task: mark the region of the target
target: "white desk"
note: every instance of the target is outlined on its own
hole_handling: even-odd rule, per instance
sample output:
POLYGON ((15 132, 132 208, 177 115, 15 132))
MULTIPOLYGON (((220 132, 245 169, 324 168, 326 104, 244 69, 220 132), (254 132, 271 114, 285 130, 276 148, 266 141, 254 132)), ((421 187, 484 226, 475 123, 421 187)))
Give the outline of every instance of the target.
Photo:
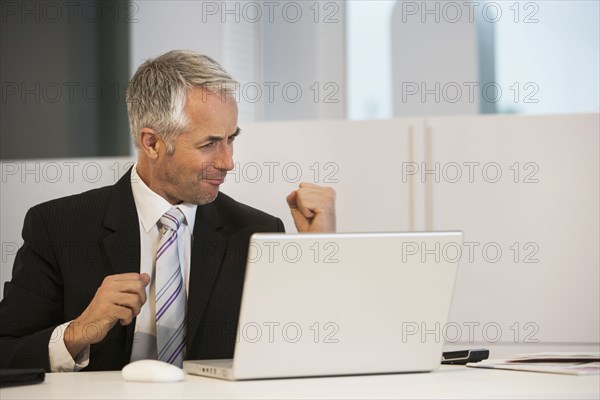
POLYGON ((176 383, 135 383, 122 381, 120 372, 104 372, 56 373, 46 374, 46 382, 35 385, 2 389, 0 395, 1 400, 20 399, 87 399, 104 398, 132 399, 251 398, 539 398, 598 399, 600 395, 600 376, 572 376, 525 372, 475 369, 459 366, 442 366, 439 370, 429 373, 319 378, 289 379, 231 382, 189 375, 185 376, 185 381, 176 383))

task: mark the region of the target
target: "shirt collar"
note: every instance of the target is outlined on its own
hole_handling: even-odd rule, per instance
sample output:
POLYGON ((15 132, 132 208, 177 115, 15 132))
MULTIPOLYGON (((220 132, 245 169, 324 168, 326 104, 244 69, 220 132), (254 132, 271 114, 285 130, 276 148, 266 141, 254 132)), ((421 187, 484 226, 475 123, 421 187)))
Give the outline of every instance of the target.
MULTIPOLYGON (((162 216, 174 206, 165 199, 150 189, 137 174, 137 162, 131 170, 131 184, 134 200, 139 218, 143 228, 147 234, 153 228, 162 216)), ((197 205, 188 203, 182 203, 175 205, 185 214, 185 222, 189 227, 191 232, 193 232, 197 205)))

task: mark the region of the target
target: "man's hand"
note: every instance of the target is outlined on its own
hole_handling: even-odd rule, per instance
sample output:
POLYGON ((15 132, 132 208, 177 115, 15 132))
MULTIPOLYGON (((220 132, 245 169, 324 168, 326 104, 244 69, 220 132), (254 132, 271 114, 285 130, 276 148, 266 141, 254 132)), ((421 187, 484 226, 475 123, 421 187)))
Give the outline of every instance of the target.
POLYGON ((106 277, 89 305, 79 317, 69 324, 64 335, 65 346, 74 359, 87 345, 98 343, 104 339, 109 330, 119 321, 121 325, 129 325, 139 313, 147 298, 145 290, 150 281, 150 276, 145 273, 141 274, 135 273, 126 273, 106 277))
POLYGON ((298 232, 335 232, 336 228, 335 211, 335 202, 336 194, 334 189, 329 187, 325 187, 309 183, 300 183, 299 188, 288 195, 287 200, 289 206, 298 232))

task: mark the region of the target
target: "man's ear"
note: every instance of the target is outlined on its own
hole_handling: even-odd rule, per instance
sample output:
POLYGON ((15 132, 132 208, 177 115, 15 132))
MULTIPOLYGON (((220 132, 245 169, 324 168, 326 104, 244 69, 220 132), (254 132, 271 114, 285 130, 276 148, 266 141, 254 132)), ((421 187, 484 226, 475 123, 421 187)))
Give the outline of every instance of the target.
POLYGON ((153 129, 149 128, 142 128, 140 131, 140 138, 141 150, 145 153, 148 158, 153 159, 157 159, 159 152, 160 142, 159 138, 157 134, 153 129))

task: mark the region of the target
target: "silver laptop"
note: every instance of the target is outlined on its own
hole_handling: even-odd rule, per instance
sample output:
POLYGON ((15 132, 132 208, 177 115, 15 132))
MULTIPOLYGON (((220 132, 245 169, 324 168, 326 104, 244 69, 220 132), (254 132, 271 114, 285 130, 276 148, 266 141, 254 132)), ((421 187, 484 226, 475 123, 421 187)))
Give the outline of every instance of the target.
POLYGON ((256 234, 251 237, 235 348, 234 359, 184 361, 184 369, 187 373, 231 380, 430 371, 440 366, 444 341, 443 334, 449 313, 462 242, 462 232, 408 233, 269 234, 256 234))

